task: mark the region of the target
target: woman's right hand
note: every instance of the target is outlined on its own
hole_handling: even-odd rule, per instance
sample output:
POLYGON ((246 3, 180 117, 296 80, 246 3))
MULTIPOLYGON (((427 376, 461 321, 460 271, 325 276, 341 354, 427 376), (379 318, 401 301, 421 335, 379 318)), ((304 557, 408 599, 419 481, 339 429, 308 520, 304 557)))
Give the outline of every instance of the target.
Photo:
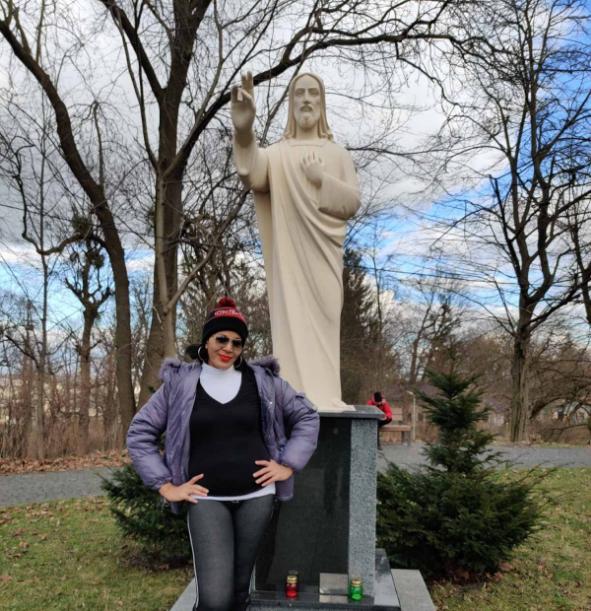
POLYGON ((185 483, 178 486, 176 486, 169 482, 160 487, 159 492, 167 501, 172 502, 188 501, 195 504, 199 501, 193 497, 198 496, 207 496, 209 490, 204 487, 197 485, 196 482, 204 478, 204 474, 200 474, 195 476, 185 483))

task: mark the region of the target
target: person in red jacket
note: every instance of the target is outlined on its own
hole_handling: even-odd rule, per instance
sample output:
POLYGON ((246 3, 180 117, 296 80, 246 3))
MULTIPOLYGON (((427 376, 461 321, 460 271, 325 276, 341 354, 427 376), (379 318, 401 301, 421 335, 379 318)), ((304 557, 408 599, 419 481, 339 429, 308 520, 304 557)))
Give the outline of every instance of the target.
POLYGON ((392 421, 392 414, 391 407, 383 395, 382 391, 377 391, 373 393, 373 398, 366 403, 369 405, 378 407, 384 414, 384 418, 378 421, 378 434, 377 441, 378 449, 381 449, 381 446, 379 434, 379 429, 392 421))

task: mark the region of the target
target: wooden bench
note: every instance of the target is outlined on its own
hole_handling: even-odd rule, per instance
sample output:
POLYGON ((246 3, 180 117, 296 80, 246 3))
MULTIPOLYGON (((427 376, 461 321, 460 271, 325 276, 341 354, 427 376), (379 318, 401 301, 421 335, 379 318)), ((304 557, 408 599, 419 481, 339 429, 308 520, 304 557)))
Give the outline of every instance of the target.
POLYGON ((405 440, 407 444, 411 444, 411 433, 412 427, 410 424, 394 423, 385 425, 379 429, 381 443, 403 443, 405 440))

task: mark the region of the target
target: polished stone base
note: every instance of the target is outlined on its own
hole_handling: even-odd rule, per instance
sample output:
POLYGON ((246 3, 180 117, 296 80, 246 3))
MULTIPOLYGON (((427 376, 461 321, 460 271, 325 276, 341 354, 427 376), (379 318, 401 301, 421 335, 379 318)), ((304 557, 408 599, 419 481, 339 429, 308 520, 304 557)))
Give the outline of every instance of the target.
POLYGON ((293 570, 298 571, 300 586, 319 589, 321 574, 342 574, 361 577, 366 585, 366 593, 372 597, 374 584, 377 450, 377 423, 382 414, 376 407, 356 406, 354 410, 320 413, 320 432, 317 450, 304 470, 296 475, 294 499, 286 503, 279 503, 271 525, 263 542, 256 568, 256 591, 273 593, 284 584, 287 573, 293 570))

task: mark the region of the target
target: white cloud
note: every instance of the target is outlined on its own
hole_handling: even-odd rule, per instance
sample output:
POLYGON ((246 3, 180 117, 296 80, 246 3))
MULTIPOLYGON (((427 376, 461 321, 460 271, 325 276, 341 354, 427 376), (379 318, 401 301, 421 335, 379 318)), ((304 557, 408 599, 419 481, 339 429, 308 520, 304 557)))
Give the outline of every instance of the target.
POLYGON ((152 272, 154 265, 154 253, 155 252, 143 249, 141 250, 137 249, 133 254, 127 256, 126 261, 126 266, 129 274, 136 272, 152 272))
POLYGON ((4 266, 23 266, 38 270, 40 269, 40 258, 32 244, 25 242, 0 242, 0 263, 4 266))

